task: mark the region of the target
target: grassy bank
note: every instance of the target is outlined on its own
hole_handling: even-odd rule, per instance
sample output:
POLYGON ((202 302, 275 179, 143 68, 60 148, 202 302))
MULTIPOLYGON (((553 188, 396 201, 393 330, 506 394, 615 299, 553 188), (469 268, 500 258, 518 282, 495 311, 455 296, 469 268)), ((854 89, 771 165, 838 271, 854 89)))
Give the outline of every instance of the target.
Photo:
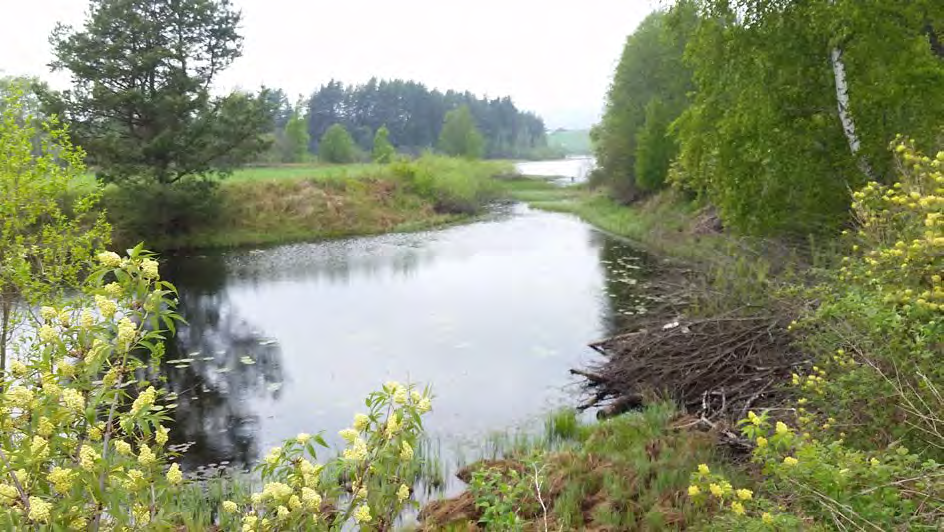
POLYGON ((162 234, 148 234, 149 220, 164 215, 156 205, 168 205, 179 210, 179 204, 190 200, 186 192, 172 192, 150 202, 139 201, 138 197, 112 188, 106 191, 106 206, 115 228, 117 240, 125 242, 143 240, 156 249, 203 248, 259 245, 427 229, 463 220, 475 215, 501 194, 491 177, 512 171, 507 163, 459 160, 425 155, 414 161, 402 161, 387 165, 362 164, 329 166, 319 165, 292 165, 244 168, 220 184, 209 198, 181 216, 201 214, 176 225, 186 226, 186 230, 166 231, 162 234))
POLYGON ((586 222, 608 233, 634 241, 647 250, 656 254, 688 260, 705 259, 726 252, 732 241, 712 231, 710 227, 712 220, 710 213, 700 209, 690 202, 683 201, 672 193, 664 193, 630 208, 615 201, 604 193, 590 190, 583 186, 561 187, 546 180, 535 178, 520 178, 503 181, 503 187, 509 196, 534 208, 577 215, 586 222))
POLYGON ((306 179, 322 180, 375 177, 385 173, 384 165, 374 164, 361 164, 357 163, 340 165, 313 163, 303 163, 301 164, 292 164, 249 166, 238 169, 228 178, 228 182, 260 181, 306 179))
MULTIPOLYGON (((654 530, 679 529, 707 522, 713 512, 711 508, 692 503, 685 494, 699 465, 719 461, 719 452, 709 434, 686 431, 694 419, 680 414, 671 403, 655 403, 643 410, 598 423, 586 424, 579 422, 572 411, 559 412, 548 419, 546 437, 506 452, 503 458, 478 462, 460 471, 459 475, 469 486, 469 490, 457 498, 432 503, 422 511, 424 530, 475 530, 477 525, 487 530, 654 530)), ((743 475, 734 467, 724 467, 722 472, 737 485, 743 483, 743 475)))
MULTIPOLYGON (((665 464, 691 472, 691 483, 681 498, 711 516, 711 530, 940 530, 944 520, 944 418, 944 382, 939 363, 944 335, 944 286, 941 282, 944 204, 939 197, 944 153, 932 161, 905 142, 896 149, 905 162, 893 187, 871 183, 853 194, 854 229, 832 238, 748 238, 721 231, 714 217, 667 192, 628 207, 578 188, 559 194, 539 182, 513 183, 510 194, 538 208, 573 213, 606 231, 632 239, 656 254, 682 259, 684 274, 668 281, 674 301, 665 312, 641 318, 623 337, 602 346, 606 354, 590 380, 594 395, 618 399, 646 390, 663 390, 700 417, 692 427, 708 427, 751 458, 733 463, 718 457, 705 472, 694 472, 688 464, 665 464)), ((683 528, 691 521, 657 524, 608 522, 607 530, 683 528)), ((638 454, 641 441, 619 447, 622 455, 638 454)), ((597 504, 592 490, 585 490, 584 508, 597 504)), ((592 483, 577 474, 569 485, 586 486, 592 483)), ((494 492, 476 495, 476 502, 494 500, 494 492)), ((622 474, 635 479, 639 475, 629 468, 622 474)), ((544 463, 553 463, 553 454, 543 454, 544 463)))

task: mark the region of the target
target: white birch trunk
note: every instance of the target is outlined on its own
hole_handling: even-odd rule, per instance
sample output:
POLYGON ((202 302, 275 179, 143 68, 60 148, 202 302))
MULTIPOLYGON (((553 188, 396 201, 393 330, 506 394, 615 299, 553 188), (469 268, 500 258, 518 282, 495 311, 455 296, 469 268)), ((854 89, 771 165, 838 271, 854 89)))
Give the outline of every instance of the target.
POLYGON ((867 159, 860 153, 861 143, 857 133, 854 119, 850 111, 850 102, 846 72, 842 56, 842 47, 836 46, 831 51, 831 60, 835 81, 838 111, 842 126, 852 154, 857 161, 859 167, 869 180, 875 180, 874 173, 867 159))

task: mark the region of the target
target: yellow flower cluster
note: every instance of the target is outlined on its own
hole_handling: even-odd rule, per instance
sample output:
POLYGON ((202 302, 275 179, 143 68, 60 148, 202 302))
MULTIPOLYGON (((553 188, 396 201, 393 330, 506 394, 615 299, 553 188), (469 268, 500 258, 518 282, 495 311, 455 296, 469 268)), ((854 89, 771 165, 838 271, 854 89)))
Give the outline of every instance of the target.
POLYGON ((854 257, 846 257, 840 272, 840 279, 876 284, 887 303, 937 312, 944 310, 944 287, 941 280, 941 273, 944 269, 944 159, 941 152, 933 159, 918 153, 911 141, 899 138, 895 147, 900 163, 900 181, 889 187, 873 182, 853 194, 853 208, 859 221, 860 229, 857 234, 859 241, 852 250, 859 253, 854 257))
POLYGON ((339 436, 349 444, 353 444, 359 436, 359 431, 353 428, 347 428, 339 431, 339 436))
POLYGON ((14 360, 10 362, 10 371, 14 377, 20 378, 25 376, 30 369, 22 362, 18 360, 14 360))
POLYGON ((282 501, 287 500, 293 493, 292 488, 286 484, 279 482, 270 482, 265 485, 262 492, 262 500, 282 501))
POLYGON ((19 497, 19 493, 16 487, 12 485, 8 484, 0 484, 0 502, 8 504, 19 497))
POLYGON ((136 524, 143 527, 150 523, 151 518, 151 514, 150 509, 148 506, 141 504, 134 506, 132 513, 135 520, 136 524))
POLYGON ((113 282, 104 286, 102 290, 107 297, 112 299, 116 299, 120 298, 123 292, 123 289, 121 285, 115 282, 113 282))
POLYGON ((156 389, 152 386, 149 386, 145 391, 141 392, 133 402, 130 412, 132 416, 142 412, 147 412, 154 403, 157 395, 156 389))
POLYGON ((30 520, 35 522, 44 523, 48 521, 50 517, 50 511, 52 507, 51 503, 45 501, 39 497, 31 496, 29 498, 30 508, 28 516, 30 520))
POLYGON ((49 448, 48 441, 41 436, 37 435, 32 438, 30 449, 30 453, 34 461, 43 462, 49 456, 49 448))
POLYGON ((282 454, 282 449, 279 447, 275 447, 271 449, 265 458, 265 462, 270 465, 275 465, 279 461, 282 454))
POLYGON ((318 492, 311 488, 307 487, 302 487, 302 501, 309 509, 317 511, 320 507, 322 502, 322 497, 318 492))
POLYGON ((402 441, 401 446, 400 459, 406 462, 412 460, 414 456, 414 451, 410 444, 406 441, 402 441))
POLYGON ((47 306, 43 306, 40 310, 40 316, 43 320, 48 322, 53 320, 58 317, 59 313, 55 308, 47 306))
POLYGON ((80 453, 80 467, 86 471, 90 471, 94 470, 95 464, 100 458, 99 454, 92 448, 91 444, 87 442, 82 447, 80 453))
POLYGON ((144 258, 141 262, 140 268, 143 276, 147 279, 155 280, 159 278, 158 267, 158 262, 152 259, 148 258, 144 258))
POLYGON ((148 446, 142 445, 139 450, 138 461, 141 465, 146 466, 150 466, 156 462, 156 456, 148 446))
POLYGON ((353 517, 357 523, 369 523, 372 519, 369 506, 365 505, 361 505, 354 510, 353 517))
POLYGON ((169 435, 169 429, 163 426, 159 425, 155 432, 155 441, 158 445, 163 446, 168 441, 169 435))
POLYGON ((116 253, 108 251, 97 254, 99 255, 97 257, 102 264, 104 266, 108 268, 117 268, 121 265, 122 261, 121 257, 116 253))
POLYGON ((68 493, 72 488, 75 471, 56 466, 50 472, 47 477, 47 478, 53 485, 58 492, 62 494, 68 493))
POLYGON ((111 319, 117 311, 117 304, 113 301, 102 295, 95 295, 95 302, 98 309, 102 316, 106 319, 111 319))
MULTIPOLYGON (((727 479, 720 475, 710 473, 710 468, 705 464, 700 464, 697 469, 692 475, 692 483, 687 490, 688 496, 697 504, 704 504, 710 501, 722 508, 726 505, 734 514, 739 516, 746 515, 748 508, 744 505, 754 500, 754 492, 746 488, 735 489, 727 479), (702 497, 704 486, 711 497, 707 500, 702 497)), ((756 425, 763 426, 764 422, 758 415, 756 425)), ((756 417, 750 417, 751 422, 756 417)))
POLYGON ((183 476, 179 466, 177 463, 171 465, 166 475, 166 477, 170 483, 175 485, 180 484, 183 480, 183 476))
POLYGON ((126 351, 130 349, 134 342, 137 330, 136 326, 129 318, 125 317, 120 320, 117 327, 117 345, 119 350, 126 351))
POLYGON ((401 484, 397 492, 397 497, 399 502, 402 503, 410 497, 410 488, 405 484, 401 484))
POLYGON ((4 395, 5 402, 9 405, 16 408, 27 409, 34 399, 33 391, 21 385, 15 385, 10 387, 4 395))
POLYGON ((357 463, 366 460, 369 452, 366 442, 362 438, 358 437, 352 443, 350 447, 346 448, 342 453, 342 457, 347 460, 357 463))

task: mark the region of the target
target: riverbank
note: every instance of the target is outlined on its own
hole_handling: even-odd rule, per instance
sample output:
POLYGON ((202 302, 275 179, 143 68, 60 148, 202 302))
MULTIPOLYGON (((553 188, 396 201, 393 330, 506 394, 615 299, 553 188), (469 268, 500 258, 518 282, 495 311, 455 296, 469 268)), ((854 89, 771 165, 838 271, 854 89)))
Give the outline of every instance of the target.
MULTIPOLYGON (((500 459, 478 461, 458 473, 469 488, 458 497, 428 504, 421 513, 422 530, 488 530, 505 528, 519 530, 649 530, 684 529, 706 525, 724 511, 719 506, 701 504, 689 497, 693 474, 707 463, 729 483, 727 489, 755 489, 754 472, 730 460, 729 448, 719 445, 727 425, 711 428, 666 399, 673 391, 654 386, 647 389, 641 401, 630 404, 620 397, 603 403, 599 421, 580 421, 576 409, 563 410, 548 416, 545 435, 507 448, 500 459)), ((536 209, 573 214, 600 230, 625 239, 659 257, 672 259, 679 267, 703 257, 715 257, 726 244, 724 235, 704 226, 710 215, 666 194, 638 206, 627 207, 582 186, 561 187, 546 179, 523 177, 501 182, 507 195, 536 209)), ((637 320, 662 325, 663 314, 658 308, 637 320)), ((646 282, 645 290, 660 289, 658 278, 646 282)))
MULTIPOLYGON (((531 489, 515 489, 517 477, 494 473, 499 489, 487 488, 472 475, 469 493, 471 512, 453 514, 459 521, 490 522, 497 506, 523 529, 545 529, 543 523, 558 523, 572 496, 605 520, 584 514, 577 528, 619 530, 709 527, 718 530, 874 529, 878 530, 939 529, 944 520, 944 473, 941 435, 944 386, 938 366, 944 332, 940 319, 944 298, 942 284, 940 200, 928 193, 940 180, 936 163, 900 147, 907 160, 924 161, 891 188, 872 183, 853 195, 852 209, 864 223, 854 231, 800 241, 747 238, 722 232, 714 216, 666 193, 626 208, 586 190, 553 191, 535 180, 511 184, 512 195, 536 208, 573 213, 605 231, 629 238, 661 256, 677 259, 665 267, 676 277, 647 284, 663 303, 625 328, 623 333, 596 345, 602 360, 578 372, 592 403, 605 403, 605 413, 619 415, 626 407, 643 409, 589 427, 604 446, 619 441, 611 426, 638 423, 657 412, 660 398, 669 398, 692 417, 663 418, 656 425, 693 445, 700 440, 717 451, 715 458, 696 465, 681 459, 663 465, 663 474, 678 474, 674 481, 655 481, 642 462, 620 471, 606 454, 585 452, 573 470, 599 467, 620 472, 609 488, 618 491, 620 480, 643 478, 645 489, 613 502, 600 495, 595 479, 578 473, 559 479, 555 472, 559 454, 536 446, 507 455, 505 464, 532 463, 531 489), (665 486, 659 517, 675 516, 671 521, 640 522, 636 514, 650 493, 665 486), (522 501, 537 498, 541 511, 513 512, 515 497, 522 501)), ((673 443, 625 440, 616 455, 678 453, 673 443)), ((441 508, 461 508, 462 498, 431 508, 427 514, 438 519, 441 508)))
POLYGON ((693 203, 684 201, 670 192, 663 193, 630 208, 620 204, 602 192, 590 190, 582 185, 563 187, 541 178, 524 177, 505 181, 503 185, 509 197, 523 202, 536 209, 573 214, 601 230, 616 236, 629 239, 644 249, 657 255, 684 260, 697 260, 715 256, 726 247, 724 238, 720 232, 720 226, 710 211, 698 208, 693 203))
POLYGON ((119 200, 110 201, 106 190, 106 202, 115 230, 115 241, 132 242, 145 239, 150 247, 164 251, 277 244, 396 232, 420 231, 469 220, 480 213, 487 204, 500 195, 491 177, 513 172, 510 162, 470 161, 433 156, 425 156, 413 161, 402 161, 387 165, 362 164, 327 166, 294 165, 244 168, 220 184, 213 193, 212 204, 213 216, 175 234, 145 235, 124 222, 133 217, 134 204, 125 207, 119 200))
MULTIPOLYGON (((429 503, 420 514, 423 530, 651 530, 683 529, 706 521, 714 511, 692 504, 685 495, 691 475, 701 464, 717 462, 721 456, 711 434, 686 430, 696 420, 681 414, 670 402, 655 402, 644 410, 597 423, 581 423, 571 410, 548 417, 546 435, 507 453, 500 459, 480 461, 460 471, 458 475, 470 488, 457 498, 429 503)), ((744 476, 735 466, 722 465, 718 471, 741 483, 744 476)))

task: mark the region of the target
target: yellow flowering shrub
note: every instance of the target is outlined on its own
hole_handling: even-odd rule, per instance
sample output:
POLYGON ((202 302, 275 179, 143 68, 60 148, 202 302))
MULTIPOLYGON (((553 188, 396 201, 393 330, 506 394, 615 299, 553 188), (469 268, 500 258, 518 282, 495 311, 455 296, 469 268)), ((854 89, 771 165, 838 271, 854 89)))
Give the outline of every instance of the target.
POLYGON ((898 161, 898 181, 890 185, 870 183, 852 195, 856 226, 844 236, 848 252, 837 271, 825 272, 825 279, 808 293, 809 311, 799 319, 794 329, 806 350, 815 357, 815 366, 794 375, 792 383, 803 401, 798 407, 800 427, 808 431, 815 430, 863 449, 882 448, 896 441, 938 460, 944 462, 944 366, 940 362, 944 344, 944 150, 931 157, 920 153, 910 140, 900 138, 892 145, 898 161))
POLYGON ((396 382, 387 382, 380 391, 370 394, 366 401, 369 411, 355 415, 352 426, 339 432, 346 445, 339 456, 321 463, 318 459, 317 446, 326 447, 325 440, 319 435, 301 434, 270 451, 258 468, 263 488, 240 501, 223 501, 222 523, 225 529, 249 531, 262 530, 340 530, 355 525, 362 529, 389 529, 404 509, 418 505, 411 498, 410 486, 415 482, 418 470, 414 449, 422 432, 422 416, 431 410, 430 392, 396 382))
POLYGON ((944 272, 944 151, 939 152, 933 159, 917 151, 912 141, 899 138, 894 147, 899 159, 899 180, 891 187, 872 182, 853 194, 853 209, 859 224, 852 255, 845 261, 850 264, 840 269, 840 279, 867 284, 875 289, 886 302, 899 305, 906 311, 911 310, 940 313, 944 310, 944 284, 941 277, 944 272))
POLYGON ((136 527, 168 521, 160 502, 173 496, 183 479, 178 465, 166 466, 170 454, 156 436, 162 432, 174 399, 150 384, 148 378, 161 356, 165 330, 173 327, 175 299, 173 286, 160 280, 149 254, 136 247, 124 259, 110 252, 99 256, 101 266, 89 276, 83 294, 58 307, 42 307, 35 323, 16 339, 12 347, 15 361, 0 382, 0 422, 3 428, 0 434, 0 522, 6 530, 26 528, 39 524, 68 525, 79 528, 85 523, 106 527, 136 527), (106 387, 103 376, 111 376, 106 387))
MULTIPOLYGON (((410 489, 418 475, 418 460, 414 451, 422 431, 421 417, 432 409, 430 391, 391 381, 367 398, 368 412, 355 415, 352 428, 340 431, 347 444, 337 457, 319 464, 315 446, 326 446, 323 437, 303 433, 271 451, 258 467, 262 489, 240 500, 223 500, 216 523, 199 513, 211 501, 203 495, 204 488, 188 481, 167 445, 174 399, 151 380, 161 359, 165 334, 174 329, 176 300, 173 286, 160 280, 153 257, 138 247, 125 258, 109 252, 99 255, 100 267, 89 276, 84 295, 71 299, 65 306, 40 308, 35 325, 14 344, 15 361, 0 383, 0 525, 5 529, 22 529, 43 525, 54 527, 157 530, 186 526, 191 529, 220 525, 227 530, 338 530, 356 523, 360 528, 384 527, 394 522, 405 507, 415 506, 410 489)), ((235 499, 252 485, 252 480, 235 478, 226 493, 235 499)))
MULTIPOLYGON (((820 441, 806 432, 800 433, 778 420, 773 428, 766 412, 760 415, 750 412, 748 419, 741 421, 743 436, 758 443, 753 452, 753 460, 761 466, 766 478, 764 486, 767 492, 780 501, 790 501, 786 510, 820 524, 830 523, 837 512, 848 523, 862 526, 879 524, 883 530, 939 523, 944 516, 944 502, 940 497, 944 490, 944 467, 933 460, 928 460, 900 445, 894 445, 882 450, 868 452, 851 448, 842 440, 820 441)), ((763 511, 769 515, 768 524, 775 523, 783 517, 766 504, 763 511)), ((763 514, 753 516, 764 523, 763 514)), ((742 499, 752 500, 753 494, 742 499)))

